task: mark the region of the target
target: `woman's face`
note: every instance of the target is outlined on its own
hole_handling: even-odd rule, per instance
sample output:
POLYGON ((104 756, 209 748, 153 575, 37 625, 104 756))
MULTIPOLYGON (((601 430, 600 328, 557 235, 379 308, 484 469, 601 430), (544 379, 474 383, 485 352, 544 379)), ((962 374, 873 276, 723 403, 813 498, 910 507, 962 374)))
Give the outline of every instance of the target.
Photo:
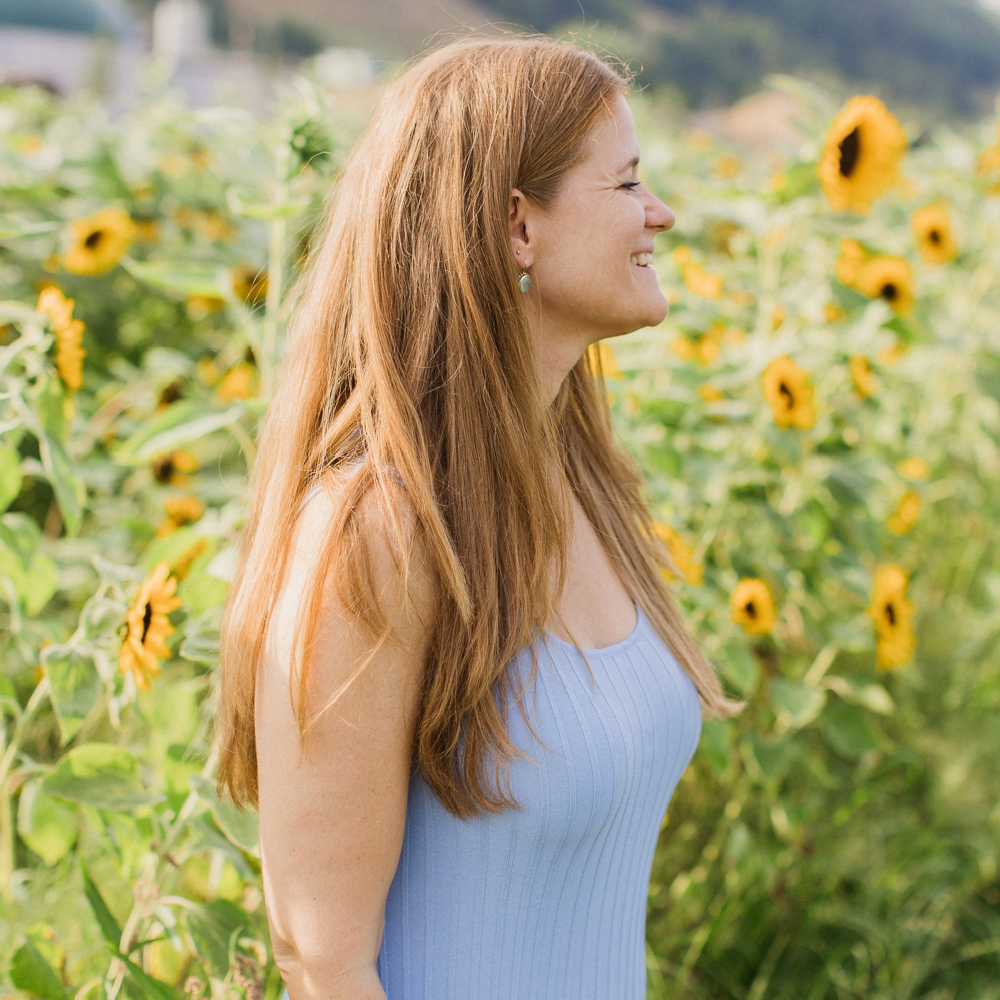
POLYGON ((676 221, 673 212, 638 181, 639 148, 632 112, 624 96, 616 97, 611 114, 602 119, 589 136, 590 155, 567 173, 554 201, 545 209, 527 201, 517 188, 512 192, 511 237, 515 258, 532 276, 532 285, 527 295, 529 312, 540 337, 544 355, 568 371, 587 347, 597 340, 660 324, 670 310, 652 267, 643 264, 654 247, 655 234, 670 229, 676 221))

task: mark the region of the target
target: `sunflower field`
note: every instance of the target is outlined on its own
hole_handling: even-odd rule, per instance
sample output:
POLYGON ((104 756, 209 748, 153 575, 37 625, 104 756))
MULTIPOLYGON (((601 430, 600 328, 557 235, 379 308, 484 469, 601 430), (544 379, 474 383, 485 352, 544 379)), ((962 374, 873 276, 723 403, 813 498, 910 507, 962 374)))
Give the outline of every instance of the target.
MULTIPOLYGON (((643 152, 643 179, 678 215, 653 262, 672 309, 664 324, 595 347, 620 438, 644 471, 659 531, 674 559, 667 577, 730 693, 750 703, 736 719, 706 721, 699 749, 664 818, 649 893, 647 960, 650 999, 947 1000, 1000 998, 1000 559, 1000 132, 997 121, 929 134, 869 94, 843 98, 786 76, 772 83, 801 97, 803 140, 796 152, 750 156, 723 145, 641 92, 631 98, 643 152)), ((114 120, 89 99, 65 103, 31 87, 0 91, 0 592, 0 998, 278 998, 283 988, 268 944, 256 819, 216 796, 212 728, 219 625, 259 422, 270 399, 287 316, 287 295, 318 212, 365 115, 302 77, 263 122, 232 108, 187 109, 168 91, 151 89, 136 110, 114 120)))

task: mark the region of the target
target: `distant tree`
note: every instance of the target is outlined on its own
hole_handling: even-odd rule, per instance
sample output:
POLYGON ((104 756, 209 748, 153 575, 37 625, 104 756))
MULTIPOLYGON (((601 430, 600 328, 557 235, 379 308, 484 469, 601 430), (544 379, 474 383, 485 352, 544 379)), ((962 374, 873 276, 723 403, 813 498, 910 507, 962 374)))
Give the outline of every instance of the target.
POLYGON ((692 17, 692 31, 664 41, 657 69, 673 77, 672 65, 684 76, 676 77, 697 104, 710 93, 730 93, 753 85, 758 68, 768 67, 772 56, 772 38, 759 47, 755 30, 748 21, 726 21, 731 14, 772 24, 780 41, 776 54, 781 70, 791 70, 804 65, 834 69, 845 77, 860 82, 875 83, 904 99, 950 107, 962 114, 976 114, 975 89, 1000 85, 1000 20, 972 0, 742 0, 648 0, 663 10, 692 17), (718 81, 698 81, 698 73, 718 74, 718 81), (730 30, 737 38, 732 43, 725 38, 730 30), (717 46, 722 46, 727 55, 720 58, 717 46))
POLYGON ((306 58, 320 52, 328 43, 326 35, 322 30, 312 24, 286 19, 282 19, 266 28, 259 26, 254 41, 254 48, 259 51, 291 58, 306 58))
POLYGON ((781 33, 770 19, 750 15, 721 12, 713 7, 698 8, 685 31, 662 36, 659 43, 652 46, 652 56, 644 62, 643 80, 668 79, 680 87, 694 106, 728 104, 757 89, 766 73, 779 69, 783 62, 781 33))
POLYGON ((547 31, 561 22, 581 20, 606 20, 629 24, 635 4, 633 0, 490 0, 488 6, 493 13, 538 31, 547 31))

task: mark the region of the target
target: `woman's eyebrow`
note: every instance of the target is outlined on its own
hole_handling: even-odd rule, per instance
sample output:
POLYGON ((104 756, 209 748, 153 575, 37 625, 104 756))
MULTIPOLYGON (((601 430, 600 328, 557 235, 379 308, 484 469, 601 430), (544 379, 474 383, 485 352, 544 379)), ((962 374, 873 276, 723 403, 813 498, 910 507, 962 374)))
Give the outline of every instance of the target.
POLYGON ((632 168, 638 165, 640 157, 637 155, 630 160, 618 170, 619 173, 632 168))

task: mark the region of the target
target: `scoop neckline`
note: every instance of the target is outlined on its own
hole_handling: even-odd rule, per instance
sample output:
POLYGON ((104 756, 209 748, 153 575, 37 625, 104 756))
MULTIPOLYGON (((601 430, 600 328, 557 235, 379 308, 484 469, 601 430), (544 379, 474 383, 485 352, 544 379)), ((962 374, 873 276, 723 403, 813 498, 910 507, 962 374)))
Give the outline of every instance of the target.
MULTIPOLYGON (((607 646, 594 648, 582 646, 578 649, 588 656, 598 656, 612 654, 621 650, 626 647, 631 645, 639 639, 645 617, 638 602, 633 601, 636 612, 636 623, 631 633, 620 641, 607 646)), ((577 647, 547 630, 543 630, 543 635, 565 649, 570 651, 577 652, 577 647)))

